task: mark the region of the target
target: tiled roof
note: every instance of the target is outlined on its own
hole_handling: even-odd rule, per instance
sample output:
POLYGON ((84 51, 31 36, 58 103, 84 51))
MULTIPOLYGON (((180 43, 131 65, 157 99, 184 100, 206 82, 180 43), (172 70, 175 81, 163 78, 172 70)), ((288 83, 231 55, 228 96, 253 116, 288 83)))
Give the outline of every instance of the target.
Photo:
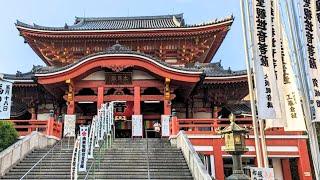
POLYGON ((206 77, 217 77, 234 76, 244 75, 248 72, 246 70, 232 71, 229 67, 228 69, 224 69, 222 65, 221 66, 221 61, 217 62, 211 63, 197 63, 194 65, 195 67, 203 69, 204 73, 205 73, 206 77))
POLYGON ((122 17, 96 17, 98 18, 92 17, 76 17, 74 25, 69 25, 65 24, 65 26, 61 27, 50 27, 42 26, 35 24, 31 25, 18 21, 17 20, 16 26, 19 26, 34 29, 43 30, 62 31, 66 31, 70 30, 70 31, 93 30, 117 30, 140 29, 150 29, 173 28, 177 28, 188 27, 201 26, 209 24, 214 24, 230 20, 234 20, 232 16, 225 19, 219 21, 217 20, 210 22, 202 24, 190 25, 186 25, 184 22, 183 14, 175 14, 171 15, 149 16, 122 17))

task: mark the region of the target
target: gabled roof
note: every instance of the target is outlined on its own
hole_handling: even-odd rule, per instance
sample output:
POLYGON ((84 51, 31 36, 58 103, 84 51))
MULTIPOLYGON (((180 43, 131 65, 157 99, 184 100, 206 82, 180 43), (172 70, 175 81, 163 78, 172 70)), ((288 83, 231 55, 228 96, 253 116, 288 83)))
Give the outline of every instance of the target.
POLYGON ((211 22, 200 24, 190 25, 186 25, 184 21, 183 14, 175 14, 171 15, 147 16, 121 17, 76 17, 74 25, 68 25, 66 24, 62 27, 51 27, 41 26, 36 24, 30 25, 17 20, 16 26, 21 27, 39 30, 60 31, 73 31, 94 30, 119 30, 142 29, 158 29, 177 28, 181 28, 202 26, 221 23, 228 21, 233 21, 233 16, 231 16, 221 20, 216 20, 211 22))

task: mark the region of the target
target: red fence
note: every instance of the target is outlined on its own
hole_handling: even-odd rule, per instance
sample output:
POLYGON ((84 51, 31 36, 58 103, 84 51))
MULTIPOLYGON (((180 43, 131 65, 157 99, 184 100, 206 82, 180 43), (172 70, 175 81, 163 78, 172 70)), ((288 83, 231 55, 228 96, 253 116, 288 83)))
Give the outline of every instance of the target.
POLYGON ((14 123, 14 126, 18 132, 20 136, 24 136, 29 134, 33 131, 37 131, 47 135, 54 136, 60 139, 62 136, 62 123, 58 122, 51 118, 47 120, 7 120, 14 123))

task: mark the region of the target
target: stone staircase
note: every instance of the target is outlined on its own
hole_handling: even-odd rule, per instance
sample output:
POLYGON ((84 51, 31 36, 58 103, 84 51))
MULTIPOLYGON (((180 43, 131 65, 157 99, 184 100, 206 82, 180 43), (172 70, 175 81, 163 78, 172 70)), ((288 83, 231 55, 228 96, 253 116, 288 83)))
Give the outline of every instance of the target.
MULTIPOLYGON (((146 139, 115 139, 111 148, 105 151, 100 154, 101 159, 99 168, 99 163, 95 163, 95 168, 92 168, 87 179, 148 179, 148 175, 146 139)), ((184 180, 193 179, 182 153, 179 149, 171 146, 169 140, 155 139, 148 139, 149 155, 150 179, 179 179, 184 180)), ((70 179, 70 166, 72 157, 73 145, 73 139, 70 143, 71 146, 67 150, 67 139, 62 139, 62 147, 59 143, 50 154, 44 158, 42 162, 31 171, 25 179, 57 179, 61 180, 66 179, 70 179)), ((47 149, 35 150, 14 167, 4 176, 0 179, 19 179, 44 155, 53 147, 48 147, 47 149)), ((79 173, 78 179, 84 179, 86 173, 79 173)), ((88 170, 93 160, 89 160, 87 164, 87 168, 88 170)))
MULTIPOLYGON (((115 140, 111 148, 102 153, 100 165, 98 169, 99 163, 96 163, 95 174, 92 169, 87 179, 148 179, 148 175, 146 139, 115 139, 115 140)), ((193 179, 186 162, 181 151, 175 147, 171 147, 169 140, 155 139, 148 139, 149 155, 150 179, 179 179, 184 180, 193 179)), ((79 174, 79 179, 83 179, 86 174, 79 174)), ((89 161, 88 167, 92 164, 89 161)))
MULTIPOLYGON (((59 179, 61 180, 66 179, 70 179, 70 167, 72 156, 74 141, 73 139, 70 139, 69 144, 69 150, 68 147, 68 139, 63 139, 60 144, 59 142, 57 143, 52 152, 51 152, 30 172, 28 174, 24 179, 59 179)), ((34 166, 36 162, 44 156, 52 147, 48 147, 44 149, 37 149, 32 152, 25 157, 22 161, 15 166, 7 173, 2 177, 0 179, 19 179, 29 170, 34 166)))

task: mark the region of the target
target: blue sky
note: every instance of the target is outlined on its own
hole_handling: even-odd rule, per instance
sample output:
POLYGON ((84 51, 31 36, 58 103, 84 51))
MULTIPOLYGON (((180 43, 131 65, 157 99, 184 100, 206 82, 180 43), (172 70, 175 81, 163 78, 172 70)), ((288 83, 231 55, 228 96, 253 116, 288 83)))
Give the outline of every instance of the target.
POLYGON ((52 1, 38 0, 29 0, 25 1, 17 0, 7 0, 1 2, 0 11, 0 18, 1 22, 0 35, 0 73, 14 73, 18 70, 24 72, 30 71, 33 65, 45 65, 42 61, 23 40, 14 25, 17 19, 30 24, 35 23, 39 25, 54 26, 63 26, 65 23, 72 24, 75 16, 98 17, 125 16, 160 15, 179 13, 184 13, 185 22, 188 24, 202 23, 216 18, 220 19, 228 16, 232 14, 235 16, 235 21, 230 31, 222 45, 213 59, 213 61, 217 61, 222 60, 222 64, 226 69, 230 66, 232 70, 238 70, 245 69, 245 63, 244 54, 239 0, 143 0, 63 0, 56 0, 52 1))

